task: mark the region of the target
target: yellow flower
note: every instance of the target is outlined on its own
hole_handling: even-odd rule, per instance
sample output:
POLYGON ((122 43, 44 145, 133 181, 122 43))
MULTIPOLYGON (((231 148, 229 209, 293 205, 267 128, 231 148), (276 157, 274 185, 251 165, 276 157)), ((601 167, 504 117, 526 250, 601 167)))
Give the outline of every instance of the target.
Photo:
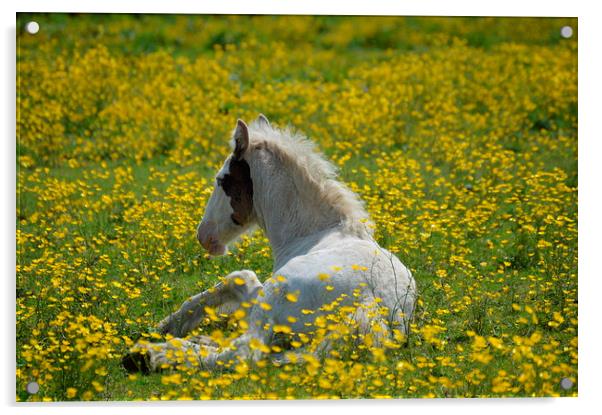
POLYGON ((243 309, 238 309, 233 313, 233 317, 238 320, 239 320, 245 317, 246 313, 243 309))
POLYGON ((275 333, 284 333, 286 334, 291 333, 291 329, 289 326, 283 325, 274 325, 274 327, 273 328, 275 333))
POLYGON ((321 281, 325 281, 329 279, 330 277, 330 275, 325 273, 320 273, 319 275, 318 273, 318 277, 321 281))

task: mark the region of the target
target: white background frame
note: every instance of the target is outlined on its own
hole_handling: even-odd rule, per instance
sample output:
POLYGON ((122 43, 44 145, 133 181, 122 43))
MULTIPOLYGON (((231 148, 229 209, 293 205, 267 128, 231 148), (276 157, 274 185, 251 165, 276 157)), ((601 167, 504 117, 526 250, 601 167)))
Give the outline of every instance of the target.
POLYGON ((322 0, 206 0, 201 1, 171 0, 99 0, 95 2, 80 0, 22 0, 13 4, 2 2, 2 65, 0 111, 4 135, 1 139, 1 186, 3 223, 0 254, 3 274, 2 326, 4 330, 0 376, 4 413, 85 414, 95 414, 109 411, 150 414, 180 411, 197 414, 223 413, 300 414, 318 411, 332 411, 348 413, 379 412, 405 415, 429 413, 490 415, 541 411, 546 414, 589 413, 602 408, 601 372, 600 299, 602 277, 595 259, 600 256, 599 236, 602 232, 600 219, 601 169, 601 109, 598 99, 601 94, 602 17, 595 6, 596 1, 580 0, 565 1, 549 0, 542 1, 508 0, 495 2, 464 0, 424 0, 412 1, 388 0, 332 1, 322 0), (579 43, 579 241, 579 398, 509 399, 419 399, 386 401, 364 400, 330 401, 253 401, 126 403, 122 402, 29 404, 15 403, 15 210, 16 203, 15 122, 16 70, 15 65, 16 12, 192 13, 247 14, 315 14, 480 16, 535 16, 578 17, 579 43))

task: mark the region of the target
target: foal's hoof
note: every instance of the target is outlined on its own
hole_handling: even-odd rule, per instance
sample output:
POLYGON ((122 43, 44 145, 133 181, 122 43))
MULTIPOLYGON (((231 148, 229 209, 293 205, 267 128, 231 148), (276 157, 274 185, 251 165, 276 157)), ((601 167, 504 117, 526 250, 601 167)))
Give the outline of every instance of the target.
POLYGON ((123 357, 121 362, 123 366, 129 373, 133 373, 140 372, 146 375, 151 372, 149 357, 146 353, 132 352, 127 354, 123 357))

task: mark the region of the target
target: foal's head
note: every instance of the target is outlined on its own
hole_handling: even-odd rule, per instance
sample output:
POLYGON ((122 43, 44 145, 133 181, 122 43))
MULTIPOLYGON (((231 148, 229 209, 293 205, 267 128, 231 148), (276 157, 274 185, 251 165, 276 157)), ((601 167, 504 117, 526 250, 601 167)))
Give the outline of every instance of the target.
MULTIPOLYGON (((197 237, 202 246, 212 255, 223 255, 226 251, 226 245, 246 231, 255 223, 256 217, 253 202, 253 183, 251 178, 249 165, 245 158, 248 154, 249 144, 249 134, 248 127, 242 120, 238 120, 233 136, 234 149, 216 176, 213 191, 206 206, 203 218, 197 229, 197 237)), ((261 114, 256 122, 270 124, 265 116, 261 114)))

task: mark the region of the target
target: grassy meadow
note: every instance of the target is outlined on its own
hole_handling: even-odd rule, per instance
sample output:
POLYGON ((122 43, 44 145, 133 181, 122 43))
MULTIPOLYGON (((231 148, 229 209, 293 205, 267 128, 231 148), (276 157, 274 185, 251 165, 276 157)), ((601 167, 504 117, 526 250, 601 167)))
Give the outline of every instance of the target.
MULTIPOLYGON (((562 39, 559 28, 569 24, 577 34, 577 19, 259 16, 19 15, 17 21, 17 161, 16 380, 18 401, 95 400, 252 399, 577 396, 577 38, 562 39), (229 152, 228 139, 238 117, 250 122, 262 111, 275 126, 291 125, 308 135, 340 169, 340 178, 362 197, 376 225, 376 238, 413 271, 420 295, 408 342, 392 342, 380 348, 366 342, 359 353, 341 353, 299 364, 276 364, 266 361, 218 373, 190 369, 131 376, 120 366, 120 358, 139 337, 157 338, 152 327, 192 295, 209 288, 234 269, 253 269, 262 280, 271 276, 270 247, 261 231, 242 238, 226 257, 210 258, 195 239, 195 230, 212 189, 213 176, 229 152), (31 36, 22 29, 28 20, 40 22, 40 33, 31 36), (25 385, 38 381, 40 392, 29 396, 25 385), (559 385, 564 377, 574 384, 567 390, 559 385)), ((228 325, 213 323, 202 331, 222 340, 229 335, 228 325)))

